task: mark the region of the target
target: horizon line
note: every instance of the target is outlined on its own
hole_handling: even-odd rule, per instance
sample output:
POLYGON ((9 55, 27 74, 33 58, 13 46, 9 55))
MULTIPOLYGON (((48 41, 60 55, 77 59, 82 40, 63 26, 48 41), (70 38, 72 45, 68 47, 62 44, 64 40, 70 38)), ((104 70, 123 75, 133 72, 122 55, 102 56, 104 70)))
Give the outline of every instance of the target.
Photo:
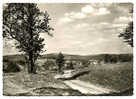
MULTIPOLYGON (((117 54, 115 55, 122 54, 134 54, 132 53, 104 53, 92 54, 83 54, 85 55, 81 54, 76 54, 64 53, 62 51, 62 54, 72 55, 76 55, 83 56, 95 55, 108 54, 117 54)), ((18 53, 16 54, 8 54, 2 56, 15 55, 25 55, 22 53, 18 53)), ((44 53, 40 55, 54 54, 58 54, 60 52, 56 53, 47 53, 46 54, 44 53)))

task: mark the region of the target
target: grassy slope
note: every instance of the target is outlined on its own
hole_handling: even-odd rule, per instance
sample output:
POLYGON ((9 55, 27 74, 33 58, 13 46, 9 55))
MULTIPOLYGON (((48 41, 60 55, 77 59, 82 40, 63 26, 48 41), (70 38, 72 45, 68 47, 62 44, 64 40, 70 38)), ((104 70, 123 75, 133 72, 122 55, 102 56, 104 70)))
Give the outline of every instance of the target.
POLYGON ((4 93, 2 94, 7 95, 11 95, 9 94, 14 95, 19 92, 18 91, 21 93, 28 91, 32 89, 46 87, 61 88, 70 88, 61 82, 62 81, 56 80, 52 77, 54 77, 53 75, 55 74, 47 72, 43 74, 30 74, 22 72, 18 72, 20 73, 4 73, 3 78, 3 91, 4 93))
MULTIPOLYGON (((94 84, 102 85, 102 86, 117 90, 118 91, 123 91, 129 88, 133 88, 133 67, 132 63, 122 63, 118 64, 105 64, 97 66, 93 66, 91 64, 87 70, 90 70, 90 73, 86 75, 79 77, 79 79, 90 82, 94 84)), ((6 89, 8 84, 8 82, 12 82, 16 85, 18 86, 22 86, 24 88, 32 88, 36 86, 37 87, 46 87, 50 85, 53 86, 63 86, 63 85, 60 81, 54 80, 53 75, 55 74, 47 72, 46 74, 39 75, 28 75, 28 76, 23 73, 16 73, 12 75, 14 75, 12 79, 12 77, 8 77, 12 74, 8 74, 4 75, 4 80, 3 78, 4 84, 4 89, 6 89), (27 79, 29 80, 26 80, 27 79)), ((80 70, 85 68, 79 68, 80 70)), ((17 59, 16 57, 15 61, 17 59)), ((24 60, 23 58, 22 60, 24 60)))
POLYGON ((105 64, 98 66, 89 66, 90 73, 88 75, 84 75, 78 78, 79 79, 90 82, 96 84, 101 85, 105 87, 113 89, 118 91, 122 91, 126 90, 130 88, 133 88, 133 67, 132 63, 120 63, 118 64, 105 64))

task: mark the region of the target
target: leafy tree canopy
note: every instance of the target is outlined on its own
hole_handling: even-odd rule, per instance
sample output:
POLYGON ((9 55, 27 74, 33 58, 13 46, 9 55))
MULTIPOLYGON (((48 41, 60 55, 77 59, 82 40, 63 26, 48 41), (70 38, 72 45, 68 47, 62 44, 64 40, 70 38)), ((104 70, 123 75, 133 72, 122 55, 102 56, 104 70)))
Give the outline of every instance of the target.
MULTIPOLYGON (((124 42, 128 43, 132 48, 133 46, 133 21, 129 22, 127 27, 125 28, 123 32, 119 34, 119 38, 120 37, 124 39, 124 42)), ((130 14, 133 14, 133 9, 131 9, 130 12, 130 14)))
POLYGON ((51 20, 47 12, 48 11, 42 12, 41 12, 37 6, 37 4, 31 3, 9 3, 8 5, 7 3, 3 11, 3 35, 4 39, 6 37, 10 39, 13 39, 17 41, 16 46, 16 48, 18 48, 20 52, 24 52, 28 58, 31 65, 33 66, 35 65, 33 65, 35 61, 40 54, 43 50, 44 45, 43 42, 44 40, 41 36, 40 38, 40 33, 46 33, 51 36, 53 35, 49 32, 54 29, 49 26, 49 20, 51 20))

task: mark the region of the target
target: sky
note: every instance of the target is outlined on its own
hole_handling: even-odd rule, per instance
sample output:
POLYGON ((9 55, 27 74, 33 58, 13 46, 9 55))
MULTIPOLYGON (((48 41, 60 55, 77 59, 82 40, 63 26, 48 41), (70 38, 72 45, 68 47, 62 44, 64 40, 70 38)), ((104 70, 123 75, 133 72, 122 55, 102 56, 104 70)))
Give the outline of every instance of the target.
MULTIPOLYGON (((53 33, 53 37, 48 36, 46 33, 41 33, 41 35, 39 35, 45 39, 44 43, 45 45, 44 49, 48 50, 43 54, 48 53, 56 53, 60 52, 70 54, 87 55, 94 54, 113 53, 111 54, 131 53, 133 52, 132 48, 127 44, 122 41, 124 40, 118 37, 119 33, 123 31, 129 22, 132 21, 132 15, 129 13, 133 6, 132 4, 128 3, 50 3, 41 3, 43 4, 38 4, 39 9, 42 11, 46 11, 49 13, 50 17, 53 20, 50 20, 50 26, 54 28, 54 31, 50 32, 53 33)), ((3 53, 4 55, 11 54, 16 54, 19 52, 18 51, 15 47, 14 41, 8 40, 4 40, 3 43, 3 53)))

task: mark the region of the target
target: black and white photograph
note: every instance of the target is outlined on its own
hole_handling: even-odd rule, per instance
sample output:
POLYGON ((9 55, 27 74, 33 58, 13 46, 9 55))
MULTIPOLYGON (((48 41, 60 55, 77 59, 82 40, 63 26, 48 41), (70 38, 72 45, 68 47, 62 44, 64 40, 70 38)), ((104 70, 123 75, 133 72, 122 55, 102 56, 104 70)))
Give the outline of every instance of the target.
POLYGON ((3 3, 3 10, 2 28, 3 46, 3 62, 2 71, 3 81, 2 79, 3 87, 3 96, 133 96, 133 48, 134 47, 133 40, 133 3, 129 3, 124 2, 120 3, 101 3, 103 2, 95 3, 94 2, 88 3, 74 3, 69 3, 3 3))

